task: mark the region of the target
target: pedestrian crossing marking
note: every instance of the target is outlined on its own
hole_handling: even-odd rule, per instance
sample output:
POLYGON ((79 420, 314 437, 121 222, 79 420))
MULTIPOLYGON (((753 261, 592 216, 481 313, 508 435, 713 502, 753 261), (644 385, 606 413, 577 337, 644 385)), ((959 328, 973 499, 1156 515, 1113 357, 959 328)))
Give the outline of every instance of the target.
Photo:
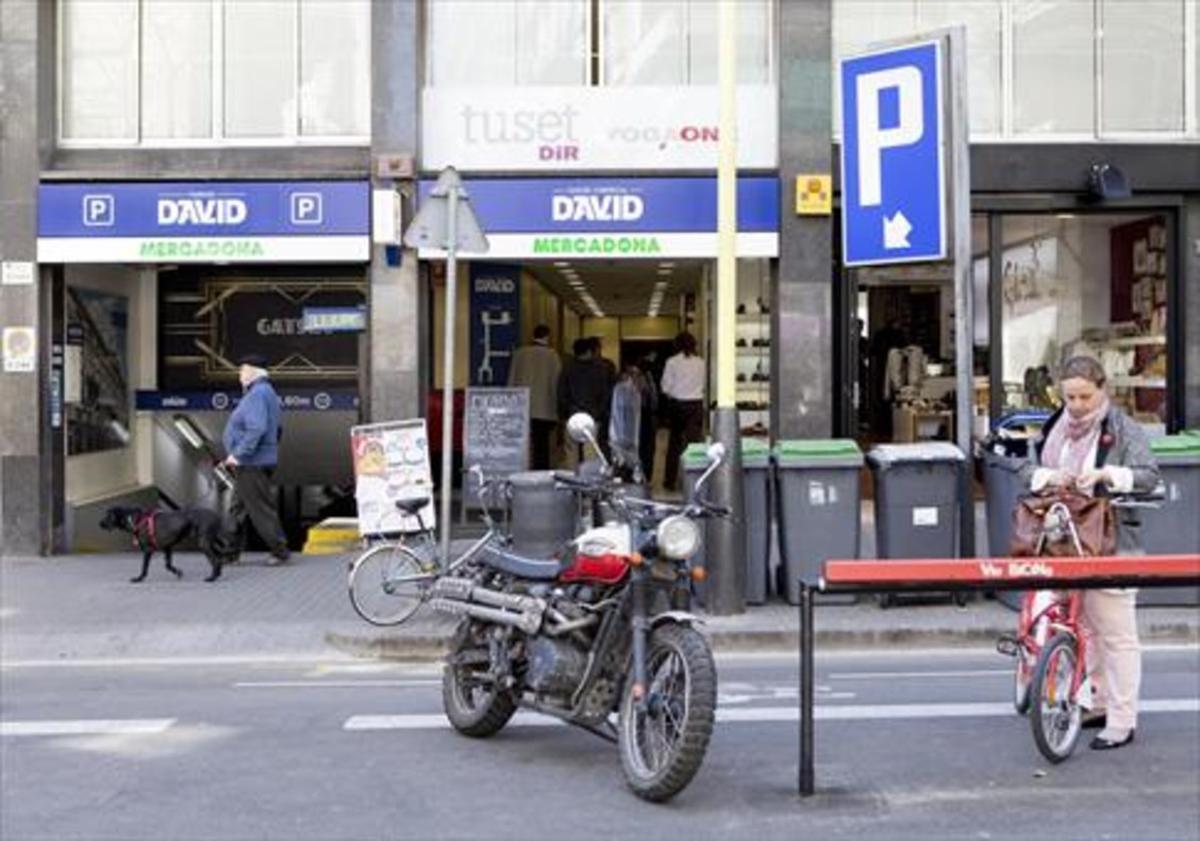
MULTIPOLYGON (((1011 703, 980 702, 976 703, 949 703, 815 706, 814 714, 815 720, 878 720, 974 717, 1016 717, 1011 703)), ((393 715, 355 715, 346 720, 342 729, 352 731, 391 730, 432 730, 449 728, 450 724, 443 714, 397 714, 393 715)), ((759 723, 794 723, 799 721, 798 706, 717 709, 716 722, 724 724, 759 723)), ((1200 712, 1200 698, 1144 700, 1139 703, 1139 713, 1167 713, 1200 712)), ((518 727, 563 725, 560 720, 539 714, 522 712, 515 715, 508 725, 518 727)))
POLYGON ((0 736, 64 736, 87 735, 150 735, 161 734, 173 726, 177 720, 172 718, 160 719, 131 719, 53 720, 0 721, 0 736))

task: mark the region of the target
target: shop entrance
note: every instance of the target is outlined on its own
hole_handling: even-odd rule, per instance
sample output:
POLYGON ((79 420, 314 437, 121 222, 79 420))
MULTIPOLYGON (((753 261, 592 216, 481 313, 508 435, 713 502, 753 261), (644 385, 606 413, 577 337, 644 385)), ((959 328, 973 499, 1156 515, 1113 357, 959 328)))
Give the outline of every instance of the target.
MULTIPOLYGON (((97 528, 105 507, 118 504, 144 508, 199 506, 224 513, 230 502, 229 482, 213 467, 225 455, 220 441, 231 409, 240 396, 235 362, 248 353, 263 355, 284 407, 279 466, 275 475, 281 518, 293 549, 301 549, 308 526, 335 513, 353 514, 349 427, 358 422, 359 360, 365 338, 352 317, 317 332, 306 321, 306 313, 365 314, 365 280, 361 267, 325 267, 313 270, 267 266, 230 268, 201 265, 143 267, 73 263, 62 268, 60 320, 62 419, 64 434, 64 548, 80 551, 126 549, 129 540, 97 528)), ((249 550, 260 548, 251 530, 249 550)))
MULTIPOLYGON (((675 258, 658 260, 614 259, 475 262, 462 266, 458 285, 455 388, 507 384, 512 352, 533 341, 533 330, 541 324, 550 328, 550 343, 565 367, 582 347, 581 340, 593 339, 617 376, 633 364, 650 379, 657 402, 647 469, 655 489, 661 492, 672 408, 662 397, 662 373, 680 332, 692 333, 706 368, 706 401, 714 394, 710 316, 715 263, 711 260, 675 258)), ((764 259, 739 261, 738 398, 745 433, 767 435, 770 375, 770 263, 764 259)), ((430 322, 433 327, 428 351, 433 375, 429 391, 431 425, 440 426, 442 300, 445 291, 442 263, 426 263, 432 288, 430 322)), ((555 465, 570 465, 573 448, 565 446, 560 433, 555 449, 555 465)), ((435 449, 440 436, 430 436, 435 449)))
MULTIPOLYGON (((1061 212, 978 212, 972 219, 975 351, 973 361, 976 414, 971 427, 977 439, 1009 418, 1053 411, 1058 405, 1053 372, 1067 356, 1093 355, 1106 368, 1111 398, 1155 434, 1177 428, 1181 406, 1176 369, 1180 336, 1174 212, 1157 209, 1081 213, 1075 206, 1061 212)), ((955 440, 954 285, 947 265, 847 269, 844 358, 852 360, 842 375, 852 378, 853 406, 846 431, 868 444, 884 441, 955 440)))

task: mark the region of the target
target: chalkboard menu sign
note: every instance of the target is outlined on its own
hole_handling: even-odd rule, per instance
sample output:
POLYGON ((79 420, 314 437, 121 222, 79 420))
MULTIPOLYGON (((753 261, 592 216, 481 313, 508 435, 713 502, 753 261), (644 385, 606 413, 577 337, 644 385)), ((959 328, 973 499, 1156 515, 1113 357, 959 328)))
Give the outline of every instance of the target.
MULTIPOLYGON (((529 444, 529 425, 530 412, 528 387, 515 388, 467 388, 466 393, 464 421, 464 468, 468 469, 477 463, 488 477, 504 477, 527 469, 529 444)), ((463 507, 478 507, 477 485, 468 472, 464 482, 463 507)))

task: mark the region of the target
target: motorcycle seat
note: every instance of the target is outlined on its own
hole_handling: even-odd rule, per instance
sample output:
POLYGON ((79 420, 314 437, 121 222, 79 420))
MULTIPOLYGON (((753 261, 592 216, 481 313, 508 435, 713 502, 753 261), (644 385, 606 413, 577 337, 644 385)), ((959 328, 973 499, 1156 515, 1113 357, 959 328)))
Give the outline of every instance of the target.
POLYGON ((560 562, 555 559, 532 559, 493 547, 486 547, 478 559, 484 564, 496 570, 529 580, 555 580, 561 572, 560 562))

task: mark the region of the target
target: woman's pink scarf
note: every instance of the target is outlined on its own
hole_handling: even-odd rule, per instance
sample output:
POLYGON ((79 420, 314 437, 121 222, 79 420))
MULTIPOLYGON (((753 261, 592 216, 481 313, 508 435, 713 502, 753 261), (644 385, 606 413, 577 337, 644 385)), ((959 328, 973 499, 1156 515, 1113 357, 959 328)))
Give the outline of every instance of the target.
POLYGON ((1110 404, 1107 395, 1103 395, 1100 404, 1091 412, 1077 419, 1066 410, 1051 430, 1042 452, 1042 466, 1056 469, 1063 468, 1073 476, 1078 476, 1093 466, 1085 461, 1098 440, 1103 420, 1109 412, 1110 404))

